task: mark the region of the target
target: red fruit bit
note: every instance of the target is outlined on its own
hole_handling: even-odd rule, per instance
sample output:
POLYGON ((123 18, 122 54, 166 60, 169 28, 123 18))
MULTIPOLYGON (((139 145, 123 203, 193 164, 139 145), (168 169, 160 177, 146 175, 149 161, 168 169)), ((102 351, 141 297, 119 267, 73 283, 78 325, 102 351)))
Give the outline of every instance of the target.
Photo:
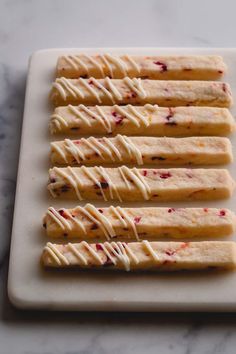
POLYGON ((89 80, 88 83, 89 85, 93 85, 94 84, 92 80, 89 80))
POLYGON ((226 211, 224 210, 220 210, 219 212, 219 216, 223 217, 224 216, 226 215, 226 211))
POLYGON ((102 246, 101 245, 97 243, 96 246, 96 248, 99 252, 99 250, 103 250, 102 246))
POLYGON ((75 140, 74 143, 79 145, 81 142, 80 140, 75 140))
POLYGON ((225 83, 223 83, 222 86, 222 90, 226 93, 227 92, 227 88, 225 83))
POLYGON ((218 73, 223 74, 223 71, 221 70, 219 70, 218 73))
POLYGON ((154 62, 154 64, 159 65, 161 68, 161 72, 163 72, 167 71, 167 65, 164 63, 159 61, 155 61, 157 62, 154 62))
POLYGON ((135 224, 138 224, 140 222, 141 218, 141 216, 137 217, 135 217, 134 220, 135 224))
POLYGON ((174 112, 172 108, 169 108, 169 113, 166 117, 166 121, 167 119, 168 121, 174 116, 174 112))
POLYGON ((102 182, 101 183, 101 188, 104 189, 108 188, 109 186, 108 182, 104 181, 102 182))
POLYGON ((180 249, 184 249, 184 248, 188 247, 189 244, 186 242, 185 242, 181 244, 180 249))
POLYGON ((143 170, 142 172, 143 176, 147 176, 147 170, 143 170))
POLYGON ((166 173, 162 173, 160 174, 160 178, 165 179, 172 177, 171 173, 167 172, 166 173))
POLYGON ((68 219, 69 217, 63 209, 61 209, 57 211, 59 212, 59 213, 63 218, 68 219))
POLYGON ((175 212, 176 209, 174 208, 169 208, 168 211, 168 213, 175 212))
POLYGON ((177 252, 174 250, 166 250, 165 253, 169 256, 171 256, 175 254, 177 252))
POLYGON ((93 224, 91 227, 91 230, 95 230, 98 229, 98 225, 94 223, 93 224))
POLYGON ((115 121, 116 126, 117 125, 121 124, 124 118, 123 117, 121 117, 119 118, 115 121))
POLYGON ((102 213, 103 213, 103 210, 102 209, 98 209, 99 212, 102 213))
POLYGON ((111 113, 112 115, 115 119, 115 124, 117 125, 121 124, 123 120, 125 117, 122 116, 117 113, 117 112, 114 111, 111 113))
POLYGON ((137 94, 134 92, 130 92, 129 93, 128 92, 126 96, 128 99, 135 98, 137 97, 137 94))
POLYGON ((208 212, 208 208, 203 208, 204 213, 205 212, 208 212))

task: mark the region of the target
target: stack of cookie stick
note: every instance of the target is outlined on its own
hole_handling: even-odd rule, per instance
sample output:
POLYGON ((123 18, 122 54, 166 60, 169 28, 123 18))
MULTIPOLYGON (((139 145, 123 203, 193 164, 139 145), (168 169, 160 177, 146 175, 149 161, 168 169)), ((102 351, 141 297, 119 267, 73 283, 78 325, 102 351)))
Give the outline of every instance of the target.
POLYGON ((203 201, 230 198, 234 190, 235 183, 227 170, 221 166, 233 161, 231 142, 226 136, 235 131, 235 122, 229 110, 232 100, 230 85, 219 80, 224 74, 227 68, 220 56, 169 56, 165 57, 100 54, 96 55, 79 54, 62 56, 58 58, 56 79, 52 86, 50 97, 56 108, 50 118, 49 128, 56 141, 51 141, 51 157, 52 167, 49 171, 48 190, 54 198, 78 200, 73 209, 49 207, 42 221, 48 237, 59 240, 64 239, 64 244, 48 242, 42 253, 42 262, 45 267, 65 268, 69 267, 129 270, 196 270, 212 268, 233 269, 236 263, 235 242, 219 241, 219 237, 232 235, 235 229, 235 215, 229 209, 206 208, 203 201), (146 204, 141 208, 126 207, 121 204, 126 201, 133 202, 142 201, 146 204), (188 208, 188 201, 202 200, 202 208, 188 208), (186 208, 175 208, 170 204, 174 201, 186 201, 186 208), (107 207, 95 207, 90 200, 106 201, 107 207), (157 205, 162 201, 170 202, 169 207, 164 208, 157 205), (112 206, 112 200, 119 201, 120 206, 112 206), (155 206, 148 204, 155 200, 155 206))

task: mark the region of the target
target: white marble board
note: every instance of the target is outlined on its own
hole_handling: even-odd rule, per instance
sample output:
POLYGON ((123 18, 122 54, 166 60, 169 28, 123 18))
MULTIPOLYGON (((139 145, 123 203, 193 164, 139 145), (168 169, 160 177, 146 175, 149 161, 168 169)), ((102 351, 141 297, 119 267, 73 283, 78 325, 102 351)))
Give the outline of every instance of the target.
MULTIPOLYGON (((8 288, 8 292, 10 299, 14 305, 20 308, 30 308, 60 310, 93 310, 164 311, 236 311, 236 272, 207 273, 171 273, 167 274, 153 273, 113 273, 108 271, 96 272, 82 271, 62 272, 44 272, 40 266, 39 260, 42 249, 47 240, 41 221, 42 217, 48 206, 52 205, 56 207, 73 206, 74 202, 53 200, 48 194, 46 188, 49 164, 49 143, 51 139, 48 132, 49 115, 53 108, 49 105, 48 96, 54 76, 56 61, 58 56, 66 53, 77 52, 97 53, 101 52, 139 54, 171 54, 175 55, 190 54, 217 54, 222 55, 230 70, 223 80, 230 83, 235 98, 236 96, 236 49, 162 48, 93 48, 84 49, 55 49, 38 51, 31 56, 28 75, 19 165, 11 248, 8 288)), ((172 203, 171 206, 196 206, 230 208, 236 212, 236 191, 232 199, 216 202, 172 203)), ((230 137, 233 144, 235 158, 236 160, 236 133, 230 137)), ((232 175, 236 179, 235 162, 228 167, 232 175)), ((171 203, 157 203, 164 206, 171 203)), ((141 202, 134 206, 144 206, 141 202)), ((104 205, 104 203, 93 203, 99 205, 104 205)), ((149 202, 152 206, 158 204, 149 202)), ((235 114, 235 107, 231 112, 235 114)))

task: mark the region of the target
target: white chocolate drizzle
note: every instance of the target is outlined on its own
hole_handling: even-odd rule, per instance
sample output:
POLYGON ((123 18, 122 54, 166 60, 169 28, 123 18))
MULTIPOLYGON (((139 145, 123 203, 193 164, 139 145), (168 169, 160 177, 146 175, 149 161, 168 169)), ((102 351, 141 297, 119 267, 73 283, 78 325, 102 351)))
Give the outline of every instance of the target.
POLYGON ((87 61, 91 63, 93 67, 97 69, 100 73, 101 77, 106 77, 104 70, 105 68, 112 79, 114 77, 113 66, 121 72, 123 76, 128 76, 129 72, 126 61, 130 64, 135 71, 137 75, 140 75, 141 70, 139 65, 136 62, 132 56, 128 55, 120 56, 116 56, 107 53, 97 56, 92 56, 84 54, 78 55, 65 55, 61 57, 75 70, 80 70, 81 67, 84 70, 86 74, 91 76, 91 72, 89 67, 87 63, 83 59, 83 57, 87 59, 87 61), (99 59, 102 61, 103 65, 99 63, 99 59))
POLYGON ((123 136, 119 134, 118 136, 117 134, 117 140, 121 142, 121 143, 125 148, 127 150, 130 157, 131 159, 133 155, 134 159, 135 158, 139 166, 143 164, 143 160, 142 155, 138 147, 134 144, 133 143, 130 138, 126 137, 128 136, 123 136))
POLYGON ((119 201, 122 202, 122 200, 118 191, 115 185, 112 181, 108 174, 107 174, 105 169, 101 166, 97 167, 95 167, 95 169, 102 177, 103 178, 108 182, 109 194, 110 192, 110 197, 113 201, 113 191, 114 191, 119 201))
MULTIPOLYGON (((63 99, 64 100, 66 100, 68 93, 74 98, 81 97, 83 100, 84 96, 84 93, 76 86, 72 83, 72 81, 67 79, 63 77, 59 78, 57 78, 55 83, 53 85, 58 91, 63 99)), ((80 78, 79 80, 81 80, 80 78)))
POLYGON ((83 150, 83 145, 86 146, 93 151, 103 160, 105 160, 107 155, 111 161, 116 161, 116 157, 121 162, 124 158, 124 152, 123 154, 118 150, 120 149, 116 146, 119 142, 123 147, 125 152, 129 155, 130 159, 135 158, 139 166, 143 164, 143 160, 141 152, 137 145, 134 144, 131 139, 126 136, 117 135, 117 137, 112 139, 104 138, 98 138, 90 137, 86 139, 82 137, 79 141, 75 141, 68 139, 64 139, 63 145, 59 142, 55 142, 51 143, 52 150, 55 150, 61 157, 65 163, 69 163, 67 152, 75 159, 79 165, 82 161, 86 161, 87 159, 83 150))
POLYGON ((92 255, 97 262, 102 265, 103 263, 102 259, 99 256, 97 251, 93 249, 94 248, 85 241, 82 241, 81 244, 82 245, 86 248, 88 252, 92 255))
MULTIPOLYGON (((79 200, 83 200, 79 191, 78 186, 81 185, 77 175, 76 175, 73 170, 69 165, 67 168, 62 170, 62 169, 55 167, 53 169, 54 172, 60 176, 61 176, 70 183, 70 184, 74 189, 79 200), (68 171, 68 169, 71 174, 71 175, 66 171, 68 171)), ((53 196, 53 184, 49 184, 49 189, 53 196)))
MULTIPOLYGON (((74 115, 79 118, 86 124, 89 126, 91 126, 91 122, 90 121, 86 116, 82 114, 81 109, 84 109, 85 106, 81 104, 77 107, 70 105, 68 105, 69 110, 71 110, 74 115)), ((86 113, 90 114, 91 112, 91 111, 87 109, 86 112, 86 113)))
POLYGON ((62 56, 63 59, 69 64, 70 64, 73 69, 78 70, 79 66, 77 65, 80 63, 74 60, 74 56, 70 55, 66 55, 68 56, 62 56))
MULTIPOLYGON (((104 85, 102 85, 99 81, 94 78, 91 78, 92 82, 93 80, 94 85, 95 85, 110 99, 113 104, 115 103, 115 101, 113 95, 114 94, 115 98, 116 97, 114 93, 113 93, 113 90, 112 93, 106 89, 104 85)), ((105 80, 104 83, 106 82, 105 80)), ((113 84, 112 87, 114 86, 113 84)), ((112 90, 112 88, 110 89, 112 90)), ((114 88, 113 89, 114 91, 114 88)))
MULTIPOLYGON (((59 251, 60 245, 56 245, 49 242, 44 249, 48 254, 55 263, 60 266, 69 266, 73 261, 70 263, 69 259, 70 259, 72 254, 78 261, 78 264, 84 266, 89 266, 88 257, 91 256, 95 261, 98 266, 103 265, 106 263, 99 255, 101 251, 94 248, 95 245, 91 245, 85 241, 83 241, 78 244, 67 243, 67 250, 59 251), (81 246, 84 247, 85 251, 82 250, 81 246), (87 257, 86 253, 88 253, 87 257), (67 256, 66 258, 65 253, 67 256)), ((112 263, 115 267, 119 261, 123 266, 126 271, 129 271, 132 262, 138 265, 139 260, 128 244, 123 242, 105 242, 99 244, 103 252, 112 263)))
MULTIPOLYGON (((94 223, 103 231, 104 235, 108 240, 112 238, 117 236, 113 226, 108 217, 107 217, 91 204, 86 204, 85 207, 78 206, 75 210, 73 215, 73 210, 61 209, 66 216, 66 218, 61 215, 60 212, 52 207, 49 207, 46 214, 64 231, 73 231, 73 224, 78 225, 82 231, 85 236, 88 233, 82 221, 76 217, 79 211, 80 215, 85 215, 90 221, 94 223)), ((111 206, 110 209, 113 214, 117 217, 121 224, 121 226, 131 230, 137 240, 139 239, 135 223, 129 216, 126 210, 119 207, 115 207, 111 206)))
POLYGON ((145 98, 147 95, 144 89, 143 90, 142 81, 139 77, 138 79, 136 78, 130 79, 129 77, 125 77, 123 80, 124 83, 134 92, 141 98, 145 98))
MULTIPOLYGON (((111 122, 110 114, 105 113, 102 106, 97 106, 93 107, 99 112, 97 113, 82 104, 78 105, 80 106, 76 106, 68 105, 67 107, 75 117, 81 119, 82 122, 91 128, 91 119, 95 119, 103 126, 107 133, 111 133, 113 130, 111 122)), ((116 112, 120 114, 127 119, 137 127, 140 128, 140 122, 146 126, 150 125, 147 115, 143 114, 135 107, 131 105, 122 106, 114 105, 113 108, 116 112)), ((58 130, 62 130, 63 126, 68 127, 68 123, 64 117, 54 113, 51 117, 51 123, 55 124, 58 130)), ((155 112, 158 107, 157 105, 152 105, 148 104, 143 107, 150 111, 155 112)), ((54 129, 55 133, 57 131, 54 129)))
POLYGON ((115 230, 114 229, 111 223, 108 218, 107 218, 101 213, 92 205, 91 204, 87 204, 85 207, 85 208, 90 214, 94 215, 95 219, 98 220, 99 224, 103 226, 105 230, 104 233, 108 240, 111 238, 116 236, 115 230))
MULTIPOLYGON (((53 207, 49 207, 47 213, 58 225, 60 227, 64 230, 67 228, 67 229, 71 230, 72 228, 71 224, 55 209, 53 207)), ((67 214, 69 214, 69 211, 67 211, 67 214)), ((64 209, 63 210, 65 213, 64 209)))
POLYGON ((85 58, 93 64, 100 72, 102 77, 105 77, 105 73, 104 73, 102 65, 101 65, 91 56, 84 54, 83 54, 85 58))
POLYGON ((120 168, 119 166, 119 170, 121 174, 121 175, 129 189, 130 189, 130 186, 127 181, 129 177, 134 183, 138 189, 139 189, 145 200, 149 200, 150 198, 150 189, 143 176, 141 176, 136 168, 130 169, 125 166, 121 166, 120 168))
POLYGON ((46 251, 50 254, 54 261, 59 265, 69 265, 69 262, 65 256, 59 251, 57 247, 50 242, 48 242, 45 248, 45 252, 46 251))
POLYGON ((101 193, 104 200, 107 201, 107 198, 104 192, 101 184, 97 177, 92 172, 93 170, 92 169, 90 170, 84 166, 82 166, 81 169, 88 178, 93 181, 98 188, 99 188, 101 193))
POLYGON ((115 102, 112 95, 114 95, 115 99, 119 101, 123 100, 122 99, 122 96, 109 77, 106 77, 104 81, 107 85, 109 88, 111 92, 112 93, 110 97, 112 102, 113 102, 114 105, 115 102))
POLYGON ((112 128, 111 123, 109 119, 102 109, 101 107, 96 105, 95 107, 99 114, 97 116, 96 114, 97 120, 99 120, 101 122, 107 132, 110 133, 112 132, 112 128))
MULTIPOLYGON (((109 200, 108 199, 103 190, 105 188, 109 189, 110 198, 114 199, 113 190, 116 194, 118 200, 122 201, 121 197, 116 186, 113 182, 106 170, 102 166, 90 168, 81 165, 80 169, 100 190, 102 196, 105 201, 109 200), (107 185, 103 189, 102 183, 104 182, 100 182, 97 175, 102 177, 107 185)), ((129 190, 131 190, 131 182, 128 180, 130 179, 141 193, 145 200, 150 200, 151 190, 147 182, 144 177, 137 168, 130 169, 126 166, 122 166, 118 167, 121 177, 124 182, 129 190)), ((79 200, 83 200, 79 189, 83 187, 79 177, 75 170, 69 166, 63 169, 62 168, 54 167, 53 170, 54 172, 69 182, 69 183, 74 189, 79 200)), ((49 189, 55 197, 53 187, 54 183, 49 183, 49 189)))
POLYGON ((160 260, 158 256, 152 247, 149 241, 145 240, 143 240, 142 243, 146 249, 148 251, 155 261, 159 261, 160 260))
POLYGON ((75 70, 79 70, 81 66, 88 76, 89 73, 87 65, 83 62, 81 56, 80 57, 75 55, 70 55, 66 56, 63 56, 63 57, 75 70))
POLYGON ((85 266, 89 264, 88 263, 87 259, 83 256, 82 252, 79 251, 72 243, 68 243, 68 247, 72 252, 85 266))
MULTIPOLYGON (((71 96, 75 99, 79 97, 79 98, 84 99, 85 95, 82 87, 84 87, 91 95, 95 97, 96 101, 101 104, 102 100, 99 93, 101 92, 115 105, 115 101, 122 101, 123 96, 116 87, 115 82, 117 80, 112 80, 107 77, 101 80, 98 80, 93 77, 87 79, 79 78, 76 82, 80 84, 80 88, 75 84, 73 80, 62 77, 57 79, 53 84, 53 86, 58 92, 64 101, 67 99, 67 96, 71 96), (106 84, 109 89, 109 91, 105 86, 106 84)), ((139 78, 132 78, 126 77, 121 80, 133 92, 139 97, 143 99, 146 98, 147 94, 143 87, 142 80, 139 78)))
POLYGON ((126 58, 130 63, 136 71, 138 77, 138 74, 139 76, 141 71, 140 67, 136 62, 133 57, 129 56, 130 55, 125 55, 124 58, 126 58))
POLYGON ((104 54, 104 56, 105 58, 116 66, 124 76, 127 76, 127 68, 126 64, 121 58, 113 56, 109 54, 104 54))
POLYGON ((85 160, 86 158, 84 154, 80 149, 77 143, 72 141, 69 139, 65 139, 65 147, 68 152, 74 157, 78 164, 79 163, 80 165, 81 160, 85 160))
POLYGON ((137 240, 139 240, 139 238, 136 227, 134 221, 130 218, 125 210, 118 206, 117 208, 116 206, 116 215, 118 214, 122 217, 120 218, 126 222, 126 228, 129 224, 133 232, 136 239, 137 240))
MULTIPOLYGON (((60 145, 55 142, 52 142, 50 143, 51 147, 51 151, 55 150, 61 157, 65 163, 69 163, 68 162, 67 156, 65 152, 60 146, 60 145)), ((73 155, 72 151, 71 154, 73 155)), ((66 145, 66 140, 65 143, 66 145)))
POLYGON ((50 120, 50 129, 52 133, 55 133, 56 131, 56 129, 52 126, 56 125, 57 129, 60 130, 61 130, 63 126, 68 127, 68 122, 60 115, 55 113, 51 115, 50 120))
POLYGON ((118 260, 122 263, 126 271, 129 271, 130 269, 130 260, 126 252, 126 248, 124 246, 122 242, 111 242, 111 248, 112 254, 114 254, 118 260))
POLYGON ((92 83, 92 85, 89 84, 88 81, 82 78, 81 78, 79 79, 78 79, 81 84, 94 96, 99 103, 101 103, 101 99, 98 93, 93 86, 94 84, 94 80, 96 79, 91 78, 90 80, 92 83))

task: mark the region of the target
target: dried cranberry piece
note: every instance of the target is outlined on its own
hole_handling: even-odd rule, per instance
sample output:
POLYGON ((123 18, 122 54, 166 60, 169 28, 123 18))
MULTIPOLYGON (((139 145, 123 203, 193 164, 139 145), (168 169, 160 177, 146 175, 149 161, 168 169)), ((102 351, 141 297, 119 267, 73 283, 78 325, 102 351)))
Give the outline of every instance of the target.
POLYGON ((96 245, 96 249, 99 250, 103 250, 102 246, 98 243, 96 245))
POLYGON ((163 72, 167 71, 167 65, 164 63, 159 61, 155 61, 157 62, 154 62, 154 64, 161 66, 161 72, 163 72))
POLYGON ((160 176, 160 178, 165 179, 172 177, 171 173, 169 172, 164 172, 166 173, 161 173, 160 176))
POLYGON ((69 217, 63 209, 59 209, 58 211, 61 216, 66 219, 70 218, 69 217))
POLYGON ((142 176, 147 176, 147 170, 143 170, 142 174, 144 175, 142 176))
POLYGON ((223 83, 222 86, 222 90, 226 93, 227 92, 227 88, 225 83, 223 83))
POLYGON ((174 212, 175 210, 175 208, 169 208, 168 211, 168 213, 174 212))
POLYGON ((153 160, 157 160, 162 161, 166 160, 166 158, 159 156, 154 156, 150 159, 153 160))
POLYGON ((142 217, 140 216, 134 218, 134 221, 137 225, 139 223, 142 217))
POLYGON ((174 250, 166 250, 165 253, 169 256, 171 256, 175 254, 177 252, 174 250))
POLYGON ((94 223, 93 224, 91 227, 91 230, 95 230, 98 229, 98 225, 94 223))
POLYGON ((220 210, 219 212, 219 216, 225 216, 226 215, 226 211, 224 210, 220 210))

